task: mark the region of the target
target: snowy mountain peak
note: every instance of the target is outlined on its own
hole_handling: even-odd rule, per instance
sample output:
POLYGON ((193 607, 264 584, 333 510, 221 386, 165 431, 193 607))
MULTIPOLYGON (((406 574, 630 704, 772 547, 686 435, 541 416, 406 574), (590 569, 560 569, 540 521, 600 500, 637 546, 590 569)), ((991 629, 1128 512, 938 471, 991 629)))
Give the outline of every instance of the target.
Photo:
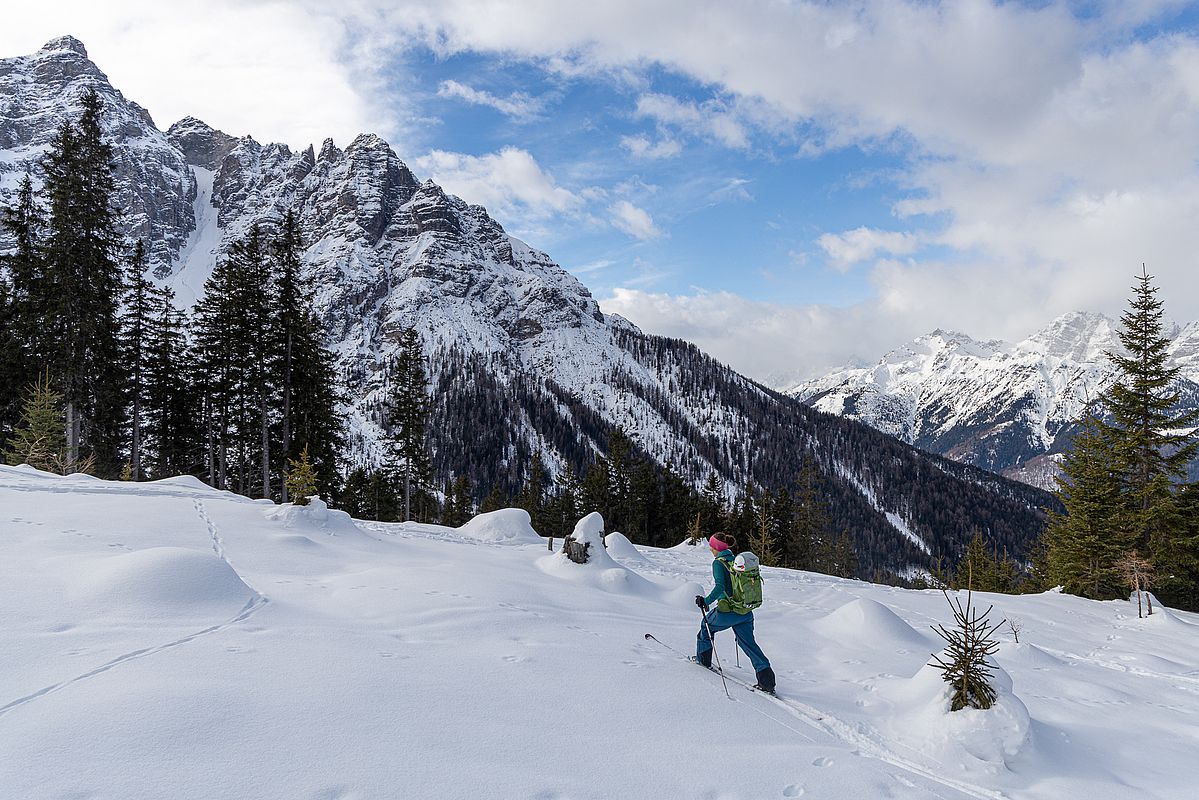
MULTIPOLYGON (((36 166, 62 122, 78 120, 82 112, 82 97, 94 90, 104 107, 102 126, 114 152, 115 204, 122 209, 124 231, 130 243, 137 238, 145 241, 150 265, 159 269, 176 258, 195 225, 193 202, 197 192, 195 176, 182 153, 157 129, 147 110, 125 98, 109 81, 106 75, 88 58, 84 45, 72 36, 54 38, 33 55, 0 59, 0 207, 11 205, 16 187, 28 170, 38 182, 36 166)), ((0 252, 9 246, 4 233, 0 231, 0 252)))
POLYGON ((237 144, 238 139, 213 128, 206 123, 191 116, 187 116, 173 124, 167 131, 167 139, 183 153, 190 165, 212 170, 216 170, 224 159, 237 144))
POLYGON ((1015 352, 1037 354, 1049 359, 1082 363, 1093 363, 1103 358, 1105 352, 1112 350, 1117 344, 1115 336, 1116 322, 1100 313, 1074 311, 1058 317, 1045 328, 1016 345, 1015 352))
POLYGON ((89 58, 86 48, 82 42, 73 36, 65 35, 52 39, 40 48, 39 53, 47 53, 63 51, 71 52, 85 59, 89 58))
MULTIPOLYGON (((1055 465, 1045 457, 1063 450, 1086 403, 1100 395, 1116 377, 1107 353, 1119 350, 1116 322, 1103 314, 1077 311, 1065 314, 1014 346, 998 340, 978 342, 963 334, 939 329, 887 354, 872 368, 846 367, 795 387, 791 393, 820 410, 854 418, 932 452, 1051 489, 1055 465)), ((1179 367, 1184 403, 1199 403, 1199 322, 1171 330, 1170 364, 1179 367)))

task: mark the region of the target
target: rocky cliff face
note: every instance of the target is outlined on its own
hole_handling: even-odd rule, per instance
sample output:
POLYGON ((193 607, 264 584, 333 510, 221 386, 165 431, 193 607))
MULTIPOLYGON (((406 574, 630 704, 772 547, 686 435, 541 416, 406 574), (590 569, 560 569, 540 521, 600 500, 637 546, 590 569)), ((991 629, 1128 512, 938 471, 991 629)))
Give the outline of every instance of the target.
POLYGON ((114 149, 114 169, 118 194, 116 201, 124 213, 123 226, 130 236, 146 241, 149 261, 161 271, 174 261, 195 225, 193 205, 198 191, 195 178, 182 153, 172 146, 145 109, 125 98, 87 56, 84 45, 71 36, 54 39, 32 56, 0 59, 0 206, 7 206, 27 169, 32 169, 63 120, 79 118, 81 98, 90 90, 95 90, 105 106, 104 129, 114 149))
MULTIPOLYGON (((1102 315, 1074 311, 1057 319, 1041 331, 1014 345, 999 341, 978 342, 963 334, 937 330, 889 353, 872 367, 843 369, 791 389, 793 395, 820 410, 857 419, 926 450, 1045 488, 1052 488, 1057 471, 1055 456, 1067 447, 1088 400, 1096 399, 1116 379, 1116 371, 1105 353, 1118 350, 1117 323, 1102 315)), ((1189 408, 1199 405, 1199 323, 1173 330, 1169 361, 1180 368, 1181 388, 1189 408)))
MULTIPOLYGON (((331 141, 299 151, 223 133, 191 117, 160 133, 145 112, 115 91, 74 39, 59 39, 32 56, 0 61, 0 93, 8 121, 0 147, 6 189, 23 165, 39 155, 55 126, 77 114, 78 99, 89 86, 101 94, 109 111, 108 130, 119 152, 117 173, 128 236, 150 242, 155 276, 174 288, 182 306, 191 307, 221 254, 254 224, 269 230, 294 210, 306 244, 303 263, 314 288, 312 304, 327 326, 349 397, 346 410, 354 459, 377 457, 386 368, 402 328, 418 328, 434 371, 438 461, 445 472, 487 464, 489 480, 518 471, 531 452, 540 449, 553 473, 604 448, 607 428, 621 426, 644 452, 699 484, 713 470, 731 487, 749 481, 780 487, 792 481, 804 452, 815 451, 838 499, 838 518, 871 545, 893 538, 891 566, 898 568, 950 547, 960 532, 936 521, 950 518, 918 507, 925 487, 962 505, 963 519, 986 505, 987 528, 1004 527, 1005 544, 1019 550, 1017 539, 1034 532, 1036 499, 981 474, 934 466, 923 456, 864 429, 850 430, 717 364, 684 343, 646 336, 623 318, 604 316, 588 289, 545 254, 510 236, 482 207, 469 204, 415 175, 380 137, 364 133, 341 150, 331 141), (908 480, 914 473, 928 476, 924 489, 908 480), (489 391, 474 400, 473 389, 485 384, 489 391)), ((863 558, 865 566, 883 566, 878 559, 863 558)))

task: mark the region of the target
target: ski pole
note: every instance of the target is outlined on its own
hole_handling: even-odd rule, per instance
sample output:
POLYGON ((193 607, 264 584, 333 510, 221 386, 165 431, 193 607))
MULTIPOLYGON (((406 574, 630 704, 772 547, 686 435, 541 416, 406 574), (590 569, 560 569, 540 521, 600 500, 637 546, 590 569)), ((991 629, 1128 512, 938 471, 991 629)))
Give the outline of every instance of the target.
POLYGON ((708 622, 706 612, 701 608, 701 616, 706 630, 707 630, 712 647, 713 656, 717 666, 717 670, 721 677, 725 692, 728 699, 733 700, 729 692, 727 686, 727 682, 724 675, 715 646, 714 634, 708 622))

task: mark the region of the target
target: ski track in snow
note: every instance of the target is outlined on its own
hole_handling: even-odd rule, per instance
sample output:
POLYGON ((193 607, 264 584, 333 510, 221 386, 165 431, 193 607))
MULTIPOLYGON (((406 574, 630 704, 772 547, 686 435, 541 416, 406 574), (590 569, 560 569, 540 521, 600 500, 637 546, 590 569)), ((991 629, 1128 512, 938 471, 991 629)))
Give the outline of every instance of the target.
MULTIPOLYGON (((37 699, 56 693, 73 685, 105 673, 123 664, 160 653, 189 643, 197 639, 221 632, 250 618, 270 602, 268 598, 247 583, 245 584, 256 594, 234 617, 224 622, 157 646, 135 650, 119 656, 85 673, 49 686, 0 706, 0 717, 37 699)), ((196 511, 206 526, 215 552, 236 573, 224 552, 223 542, 220 537, 218 529, 208 516, 202 502, 198 500, 193 500, 196 511)), ((169 493, 157 493, 161 496, 169 493)))
MULTIPOLYGON (((940 764, 927 766, 896 753, 891 746, 903 744, 887 740, 861 723, 850 725, 808 704, 786 697, 753 692, 758 698, 783 710, 806 725, 824 735, 818 739, 767 713, 760 705, 748 703, 751 698, 740 699, 733 697, 734 702, 743 702, 755 711, 775 723, 814 744, 830 746, 841 750, 848 745, 853 756, 872 758, 939 785, 978 800, 1004 800, 1008 795, 978 785, 945 777, 936 771, 938 765, 944 772, 944 765, 940 764)), ((749 683, 727 673, 721 674, 711 670, 696 672, 712 679, 714 686, 721 677, 748 691, 754 691, 749 683)), ((654 641, 680 658, 687 659, 682 652, 654 637, 654 641)), ((913 751, 919 757, 923 758, 923 754, 913 751)))

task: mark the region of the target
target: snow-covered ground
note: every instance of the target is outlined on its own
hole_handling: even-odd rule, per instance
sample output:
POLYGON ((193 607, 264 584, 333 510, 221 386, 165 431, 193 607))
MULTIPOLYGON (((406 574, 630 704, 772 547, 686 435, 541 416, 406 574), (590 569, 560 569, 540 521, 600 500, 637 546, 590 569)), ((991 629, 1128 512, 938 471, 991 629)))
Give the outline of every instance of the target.
MULTIPOLYGON (((636 548, 613 534, 596 562, 580 567, 549 553, 519 510, 480 517, 462 529, 353 522, 340 512, 264 505, 183 478, 139 485, 0 468, 0 798, 464 798, 1064 798, 1192 798, 1199 775, 1199 616, 1167 611, 1141 621, 1127 602, 1096 603, 1058 594, 981 597, 1024 624, 1020 646, 1006 640, 998 656, 1001 701, 993 711, 947 713, 944 685, 926 663, 939 644, 928 625, 950 619, 940 593, 907 591, 785 570, 766 570, 766 605, 755 615, 758 638, 778 674, 781 703, 731 683, 728 701, 718 678, 643 637, 646 631, 684 653, 692 648, 698 615, 691 598, 711 579, 705 550, 636 548)), ((718 651, 729 674, 752 681, 746 658, 736 666, 730 633, 717 636, 718 651)))

